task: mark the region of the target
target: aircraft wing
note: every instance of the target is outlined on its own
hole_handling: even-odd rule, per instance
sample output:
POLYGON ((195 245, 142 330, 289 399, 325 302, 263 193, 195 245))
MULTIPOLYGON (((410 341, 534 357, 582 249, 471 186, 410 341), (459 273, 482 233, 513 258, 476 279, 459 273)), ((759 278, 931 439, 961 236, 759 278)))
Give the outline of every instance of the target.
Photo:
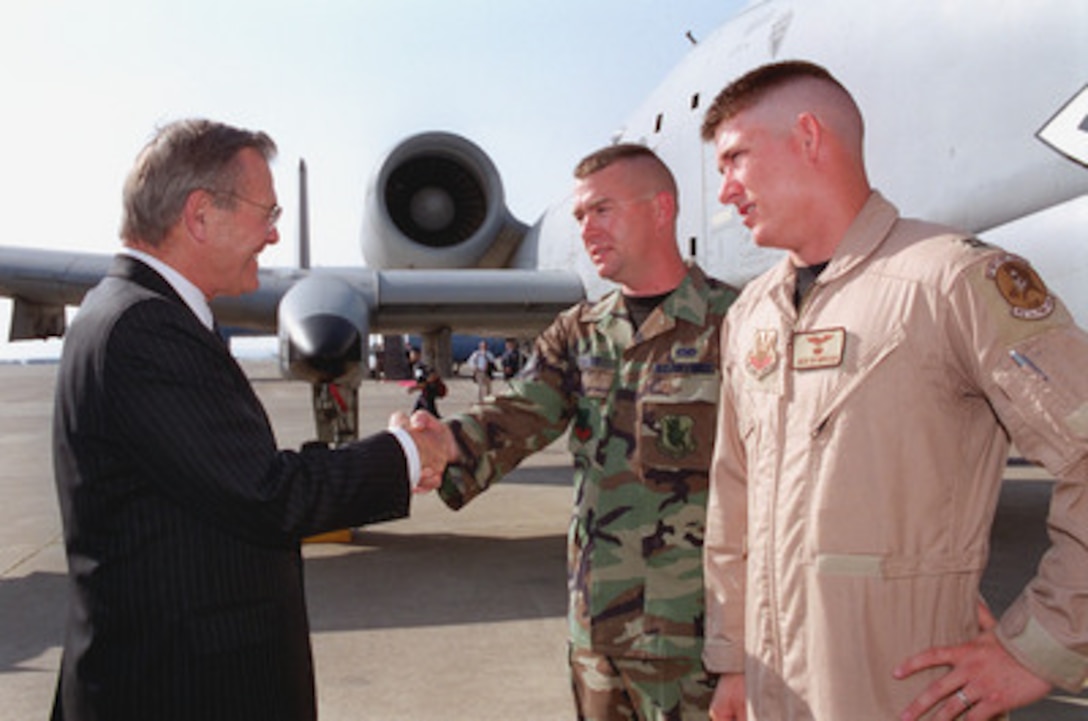
MULTIPOLYGON (((718 177, 712 150, 698 135, 705 108, 724 83, 763 62, 801 57, 824 64, 852 89, 868 122, 866 149, 873 183, 907 214, 982 232, 1026 218, 1056 218, 1065 231, 1033 240, 1032 253, 1059 256, 1077 237, 1083 205, 1069 202, 1088 194, 1088 74, 1088 45, 1082 38, 1088 5, 1074 0, 1041 0, 1030 5, 971 2, 933 4, 894 0, 862 6, 840 0, 767 0, 756 2, 697 45, 630 118, 616 138, 652 146, 675 173, 680 189, 679 235, 682 253, 719 278, 740 285, 776 261, 778 253, 754 247, 737 215, 717 202, 718 177)), ((281 367, 319 388, 333 384, 357 386, 365 366, 368 333, 420 333, 440 340, 452 332, 529 337, 572 303, 608 290, 582 252, 578 229, 564 200, 545 210, 532 228, 514 218, 506 208, 498 172, 486 154, 468 139, 435 131, 407 138, 387 155, 366 189, 361 240, 365 268, 262 269, 258 292, 212 304, 221 324, 280 335, 281 367)), ((13 339, 62 334, 65 305, 74 305, 108 268, 108 256, 0 247, 0 294, 15 298, 13 339)), ((1079 261, 1067 281, 1088 285, 1088 264, 1079 261)))
MULTIPOLYGON (((553 320, 556 314, 585 296, 579 276, 558 270, 479 269, 375 270, 359 267, 297 269, 261 269, 259 290, 242 296, 216 299, 212 304, 217 320, 223 325, 269 335, 277 334, 299 347, 321 347, 319 327, 342 325, 364 341, 368 333, 399 334, 445 330, 494 336, 523 336, 535 334, 553 320)), ((109 255, 0 246, 0 294, 15 300, 10 340, 62 336, 65 329, 64 307, 79 305, 84 294, 107 274, 113 257, 109 255)))
POLYGON ((64 335, 65 323, 65 305, 78 305, 86 292, 106 274, 111 262, 110 255, 9 247, 0 248, 0 295, 13 298, 13 313, 8 340, 40 339, 64 335))
MULTIPOLYGON (((448 355, 452 332, 524 337, 534 335, 554 319, 556 314, 584 297, 584 289, 578 275, 562 270, 478 269, 379 270, 356 268, 261 269, 259 290, 237 297, 216 299, 211 305, 220 325, 279 337, 280 367, 285 376, 309 382, 313 388, 314 415, 319 439, 334 444, 357 437, 358 385, 368 370, 369 334, 427 333, 443 341, 448 355)), ((79 305, 85 293, 109 272, 112 255, 0 247, 0 294, 14 299, 10 340, 63 336, 66 322, 65 306, 79 305)))

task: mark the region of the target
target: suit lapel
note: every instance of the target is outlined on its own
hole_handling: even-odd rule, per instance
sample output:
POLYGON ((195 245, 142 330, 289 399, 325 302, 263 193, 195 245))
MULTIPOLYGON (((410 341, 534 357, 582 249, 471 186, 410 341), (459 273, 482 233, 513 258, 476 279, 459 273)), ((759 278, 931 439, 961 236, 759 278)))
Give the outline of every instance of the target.
MULTIPOLYGON (((137 258, 124 254, 116 255, 108 275, 131 282, 164 297, 181 306, 203 327, 203 323, 196 316, 170 283, 154 269, 137 258)), ((215 339, 217 345, 227 348, 226 342, 216 328, 208 332, 210 337, 215 339)))
POLYGON ((138 259, 128 255, 116 255, 108 275, 133 282, 160 295, 165 296, 178 303, 185 305, 181 298, 173 288, 162 276, 149 266, 138 259))
POLYGON ((193 336, 214 347, 221 353, 224 361, 220 369, 230 375, 239 391, 268 423, 263 408, 244 371, 230 351, 229 345, 218 331, 218 327, 214 330, 207 329, 191 309, 169 283, 160 274, 147 264, 134 257, 122 254, 116 256, 109 272, 110 276, 135 284, 165 298, 183 308, 195 326, 200 328, 204 333, 194 332, 193 336))

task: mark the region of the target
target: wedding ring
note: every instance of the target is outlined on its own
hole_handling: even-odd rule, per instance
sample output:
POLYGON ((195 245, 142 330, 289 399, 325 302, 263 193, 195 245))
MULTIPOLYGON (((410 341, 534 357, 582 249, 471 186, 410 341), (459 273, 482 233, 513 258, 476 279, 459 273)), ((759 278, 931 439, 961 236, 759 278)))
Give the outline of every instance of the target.
POLYGON ((963 688, 959 688, 955 693, 955 696, 960 702, 963 706, 965 710, 969 708, 973 705, 967 696, 963 688))

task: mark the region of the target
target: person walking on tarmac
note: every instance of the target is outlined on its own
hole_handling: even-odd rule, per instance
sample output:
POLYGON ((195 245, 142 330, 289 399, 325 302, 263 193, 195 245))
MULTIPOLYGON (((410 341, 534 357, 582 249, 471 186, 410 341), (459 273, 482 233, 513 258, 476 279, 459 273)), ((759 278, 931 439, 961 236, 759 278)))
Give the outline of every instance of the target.
POLYGON ((474 380, 477 385, 478 393, 478 399, 481 403, 492 393, 491 382, 495 361, 495 357, 488 348, 486 340, 480 340, 477 349, 467 358, 467 363, 472 370, 474 380))
POLYGON ((506 338, 504 350, 500 358, 500 362, 503 376, 507 383, 519 372, 523 364, 523 358, 517 339, 513 338, 506 338))
POLYGON ((448 390, 438 371, 429 365, 422 362, 419 351, 414 347, 409 350, 409 361, 413 378, 416 383, 408 388, 408 392, 419 392, 412 410, 425 410, 437 418, 441 417, 437 407, 437 398, 446 397, 448 390))

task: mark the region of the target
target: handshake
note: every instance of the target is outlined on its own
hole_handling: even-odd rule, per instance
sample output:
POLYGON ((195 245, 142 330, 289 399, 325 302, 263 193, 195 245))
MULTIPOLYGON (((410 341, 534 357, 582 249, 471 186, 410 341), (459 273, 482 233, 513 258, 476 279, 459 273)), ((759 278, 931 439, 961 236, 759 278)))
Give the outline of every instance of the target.
POLYGON ((460 454, 451 429, 427 411, 417 410, 409 417, 406 413, 399 411, 390 416, 388 427, 405 429, 412 438, 419 454, 421 466, 421 478, 415 492, 425 492, 433 490, 441 484, 446 465, 458 460, 460 454))

